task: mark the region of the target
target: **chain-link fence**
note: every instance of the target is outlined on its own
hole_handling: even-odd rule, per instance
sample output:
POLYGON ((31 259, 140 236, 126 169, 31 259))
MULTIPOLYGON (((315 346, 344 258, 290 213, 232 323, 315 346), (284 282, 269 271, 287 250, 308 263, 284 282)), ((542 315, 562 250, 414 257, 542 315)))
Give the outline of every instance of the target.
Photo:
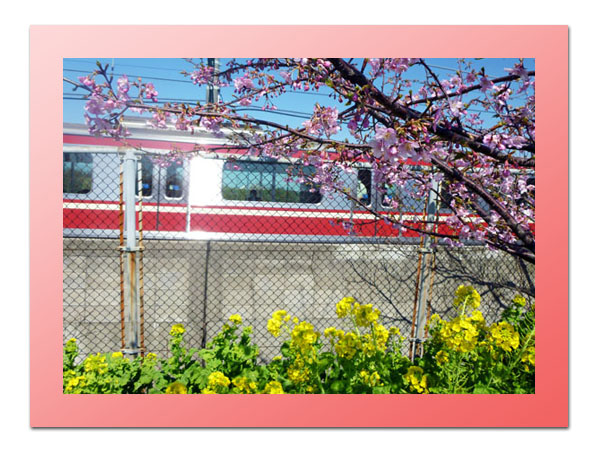
MULTIPOLYGON (((426 245, 409 230, 399 230, 385 220, 386 215, 401 215, 421 221, 427 198, 419 202, 406 195, 393 196, 373 188, 371 169, 365 168, 341 175, 341 181, 357 200, 350 200, 341 193, 323 194, 307 180, 311 169, 275 161, 246 159, 234 161, 211 156, 172 161, 139 154, 138 165, 137 205, 143 257, 141 294, 144 343, 146 351, 167 355, 170 326, 180 322, 186 327, 186 343, 199 348, 207 343, 220 329, 231 314, 241 314, 245 324, 254 327, 254 340, 261 348, 261 358, 267 360, 278 351, 280 343, 266 331, 266 323, 274 311, 283 309, 320 329, 341 324, 335 313, 335 303, 347 295, 380 308, 382 324, 398 326, 405 337, 414 334, 417 300, 425 301, 429 313, 449 314, 455 289, 461 284, 473 284, 482 295, 482 310, 490 319, 496 318, 516 293, 534 299, 534 268, 506 254, 475 245, 453 248, 440 245, 426 245), (358 202, 371 205, 380 214, 379 218, 366 214, 358 202)), ((123 347, 123 267, 121 262, 123 215, 121 157, 116 151, 95 152, 75 147, 65 150, 63 159, 64 223, 64 339, 78 338, 82 354, 117 350, 123 347)))

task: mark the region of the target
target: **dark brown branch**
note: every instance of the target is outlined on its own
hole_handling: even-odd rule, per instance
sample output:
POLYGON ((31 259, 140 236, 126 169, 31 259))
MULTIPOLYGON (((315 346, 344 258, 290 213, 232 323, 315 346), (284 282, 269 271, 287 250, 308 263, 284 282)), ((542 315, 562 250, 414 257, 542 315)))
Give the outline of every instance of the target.
MULTIPOLYGON (((334 66, 345 80, 363 88, 368 88, 372 98, 382 105, 388 112, 388 113, 405 121, 420 118, 420 113, 406 106, 397 103, 393 103, 389 98, 371 84, 365 76, 343 60, 341 59, 333 58, 329 60, 334 66)), ((447 141, 460 144, 480 153, 493 158, 499 161, 512 163, 520 167, 535 167, 535 160, 531 158, 516 157, 491 148, 477 141, 473 137, 469 136, 462 132, 441 126, 434 127, 432 123, 428 127, 428 131, 447 141)))
MULTIPOLYGON (((432 102, 443 99, 445 97, 453 97, 461 95, 476 90, 481 89, 481 84, 477 84, 460 90, 461 91, 448 94, 443 91, 441 91, 445 94, 441 96, 439 95, 416 100, 407 103, 407 105, 415 105, 419 104, 432 102)), ((495 84, 501 82, 508 81, 512 81, 520 78, 519 75, 510 75, 501 77, 489 80, 495 84)), ((527 72, 528 76, 535 76, 535 71, 527 72)))
MULTIPOLYGON (((523 243, 526 248, 532 252, 535 252, 535 241, 531 232, 521 227, 508 212, 492 195, 470 179, 457 169, 448 165, 439 158, 432 156, 431 161, 437 167, 446 175, 450 178, 464 184, 468 189, 476 194, 484 200, 493 210, 497 212, 511 230, 523 243)), ((480 216, 490 224, 490 217, 480 206, 473 202, 473 207, 480 216)))

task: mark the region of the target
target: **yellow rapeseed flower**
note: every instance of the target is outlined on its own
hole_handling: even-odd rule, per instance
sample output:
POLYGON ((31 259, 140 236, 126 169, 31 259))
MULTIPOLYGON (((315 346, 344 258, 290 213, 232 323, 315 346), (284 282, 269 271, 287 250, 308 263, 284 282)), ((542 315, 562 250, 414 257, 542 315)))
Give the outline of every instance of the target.
POLYGON ((409 383, 409 390, 422 394, 426 394, 429 392, 427 386, 427 375, 424 374, 423 369, 417 366, 411 366, 406 373, 403 378, 409 383))
POLYGON ((344 358, 351 359, 361 347, 361 343, 359 337, 353 332, 349 332, 341 337, 335 345, 335 351, 339 356, 344 358))
POLYGON ((530 365, 534 367, 535 367, 535 347, 533 346, 529 346, 531 347, 526 348, 521 359, 522 362, 526 365, 530 365))
POLYGON ((291 334, 291 345, 296 348, 300 350, 301 352, 305 352, 316 342, 318 337, 318 333, 314 331, 314 325, 304 321, 294 327, 291 334))
POLYGON ((503 321, 498 323, 493 324, 490 328, 490 333, 492 341, 499 347, 506 351, 510 352, 518 347, 520 342, 518 333, 511 324, 503 321))
POLYGON ((513 303, 517 305, 517 306, 524 307, 526 303, 526 299, 523 297, 519 295, 518 295, 513 299, 513 303))
POLYGON ((290 316, 288 314, 285 310, 279 310, 272 313, 272 318, 268 320, 267 325, 267 329, 269 333, 276 337, 280 336, 281 332, 281 328, 285 319, 290 316))
POLYGON ((173 381, 166 389, 166 394, 187 394, 187 390, 186 386, 182 383, 178 381, 173 381))
POLYGON ((477 343, 477 338, 480 332, 472 323, 470 318, 466 318, 463 316, 459 316, 448 322, 442 322, 442 326, 439 332, 439 336, 444 343, 450 348, 459 352, 468 352, 474 349, 477 343))
POLYGON ((371 387, 375 387, 381 385, 381 378, 377 371, 370 373, 366 370, 362 370, 359 375, 361 379, 364 384, 371 387))
POLYGON ((284 392, 281 384, 277 381, 270 381, 265 387, 263 391, 264 394, 284 394, 284 392))
POLYGON ((279 320, 279 321, 283 321, 286 316, 288 315, 287 311, 283 310, 277 310, 279 311, 275 311, 272 315, 273 318, 279 320))
POLYGON ((482 325, 485 326, 485 319, 481 311, 477 310, 471 314, 471 321, 482 325))
POLYGON ((238 314, 234 314, 229 317, 229 321, 236 325, 240 325, 242 322, 242 317, 238 314))
POLYGON ((341 318, 347 316, 352 310, 352 306, 355 302, 356 300, 354 298, 350 297, 344 297, 343 299, 339 301, 336 305, 336 314, 341 318))
POLYGON ((385 351, 386 349, 390 333, 383 325, 379 324, 375 324, 373 328, 374 332, 373 333, 376 345, 379 351, 385 351))
POLYGON ((304 367, 300 367, 293 365, 288 368, 287 373, 289 380, 296 384, 301 384, 309 380, 310 375, 310 371, 304 367))
POLYGON ((361 305, 357 302, 356 302, 352 311, 356 319, 356 324, 360 327, 368 327, 372 324, 376 322, 381 312, 376 308, 374 309, 372 304, 361 305))
POLYGON ((478 308, 480 305, 481 298, 479 293, 471 286, 460 285, 457 289, 455 293, 454 305, 460 308, 464 304, 474 309, 478 308))
POLYGON ((175 337, 180 336, 184 334, 186 330, 182 324, 176 324, 172 326, 172 327, 169 334, 175 337))
POLYGON ((281 333, 281 327, 283 323, 281 320, 278 320, 274 318, 272 318, 268 320, 267 325, 267 329, 274 337, 278 337, 281 333))
POLYGON ((87 357, 84 361, 84 372, 96 372, 99 374, 104 374, 107 370, 108 365, 106 362, 106 357, 100 353, 95 354, 97 355, 91 355, 87 357))
POLYGON ((247 394, 251 394, 256 392, 257 386, 256 382, 251 381, 247 378, 243 376, 237 376, 233 381, 234 386, 236 386, 241 393, 247 394))
POLYGON ((335 327, 329 327, 325 329, 323 333, 325 337, 334 338, 336 334, 336 330, 337 331, 335 327))
POLYGON ((227 387, 231 384, 229 378, 219 371, 218 371, 211 373, 208 378, 208 385, 211 387, 219 387, 217 386, 227 387))
POLYGON ((436 328, 439 324, 446 322, 444 321, 443 321, 439 315, 440 314, 433 314, 430 318, 426 325, 428 329, 432 329, 436 328))
POLYGON ((440 365, 446 364, 449 360, 449 354, 446 352, 442 350, 441 350, 437 352, 435 356, 436 362, 440 365))

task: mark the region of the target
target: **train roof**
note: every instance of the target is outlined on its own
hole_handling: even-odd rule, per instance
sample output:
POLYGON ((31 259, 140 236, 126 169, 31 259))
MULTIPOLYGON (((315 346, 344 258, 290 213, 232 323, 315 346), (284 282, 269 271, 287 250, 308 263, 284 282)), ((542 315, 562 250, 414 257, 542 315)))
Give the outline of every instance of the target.
MULTIPOLYGON (((155 128, 149 125, 147 118, 127 117, 123 120, 123 125, 127 128, 130 134, 127 139, 150 141, 156 141, 173 142, 202 145, 225 145, 232 142, 233 135, 240 135, 240 132, 232 130, 231 128, 223 128, 222 133, 218 135, 202 127, 193 127, 193 132, 180 130, 177 130, 173 124, 167 124, 167 128, 155 128)), ((87 124, 63 123, 63 134, 75 136, 90 136, 87 124)))
MULTIPOLYGON (((148 119, 141 117, 125 117, 123 123, 131 134, 121 142, 112 138, 103 136, 99 137, 90 135, 88 126, 84 124, 63 123, 63 143, 68 144, 82 144, 113 147, 129 145, 143 147, 149 150, 155 150, 161 153, 176 148, 183 152, 197 152, 203 146, 207 150, 199 152, 205 154, 212 154, 211 147, 227 146, 238 147, 238 149, 218 150, 216 154, 227 154, 231 156, 244 155, 248 156, 247 147, 236 142, 233 137, 243 135, 250 136, 249 133, 226 127, 222 128, 222 132, 219 136, 203 127, 194 127, 194 132, 177 130, 173 124, 167 124, 167 128, 155 128, 148 124, 148 119)), ((407 160, 406 164, 413 166, 429 166, 429 163, 407 160)), ((334 158, 336 154, 334 150, 327 150, 328 156, 334 158)), ((297 152, 290 157, 295 158, 300 158, 301 152, 297 152)), ((535 169, 525 169, 526 172, 535 173, 535 169)), ((255 129, 253 133, 262 131, 255 129)))

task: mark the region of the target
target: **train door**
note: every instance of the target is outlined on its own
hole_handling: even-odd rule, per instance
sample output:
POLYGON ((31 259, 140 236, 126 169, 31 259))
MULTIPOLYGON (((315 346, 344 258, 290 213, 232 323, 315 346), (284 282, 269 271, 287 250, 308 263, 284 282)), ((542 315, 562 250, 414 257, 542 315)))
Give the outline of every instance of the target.
POLYGON ((358 220, 354 221, 359 225, 357 231, 359 235, 373 237, 387 237, 398 236, 398 230, 392 226, 392 221, 383 220, 387 215, 391 218, 401 213, 401 203, 397 199, 399 196, 393 186, 380 186, 377 189, 372 169, 368 168, 361 168, 357 170, 357 188, 356 197, 358 201, 356 208, 357 213, 353 216, 358 220))
MULTIPOLYGON (((187 204, 188 195, 187 188, 189 176, 187 174, 188 166, 186 161, 175 161, 168 164, 158 164, 149 156, 145 155, 140 158, 142 196, 144 207, 144 228, 148 231, 171 231, 182 232, 186 230, 187 204)), ((135 190, 139 199, 139 189, 135 190)))
POLYGON ((376 236, 377 230, 377 222, 375 217, 369 212, 376 208, 376 193, 373 182, 373 174, 371 168, 358 168, 356 174, 357 174, 356 199, 356 203, 353 208, 353 232, 360 236, 371 237, 376 236))
POLYGON ((188 163, 185 161, 178 160, 170 163, 159 168, 158 191, 159 196, 157 208, 156 230, 165 231, 182 232, 186 231, 188 191, 187 187, 188 173, 188 163))

